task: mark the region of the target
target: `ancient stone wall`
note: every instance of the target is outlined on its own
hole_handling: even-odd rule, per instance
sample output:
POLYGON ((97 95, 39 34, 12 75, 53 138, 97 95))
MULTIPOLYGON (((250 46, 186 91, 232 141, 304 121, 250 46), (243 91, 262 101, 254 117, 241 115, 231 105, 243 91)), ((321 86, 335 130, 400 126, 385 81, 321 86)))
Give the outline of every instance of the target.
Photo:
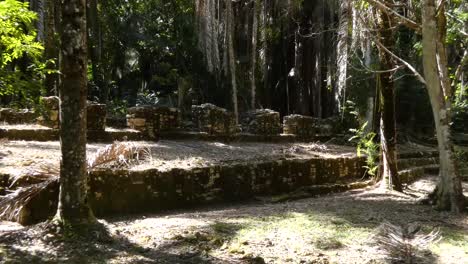
POLYGON ((170 131, 177 130, 179 127, 179 122, 180 122, 179 118, 180 116, 179 109, 170 107, 165 107, 159 106, 154 108, 154 112, 157 117, 158 115, 159 121, 158 129, 161 131, 170 131))
POLYGON ((223 108, 218 107, 212 104, 204 104, 200 105, 196 105, 192 106, 192 110, 193 120, 197 128, 201 132, 205 132, 211 135, 226 135, 228 136, 236 133, 236 127, 234 114, 230 112, 223 108))
POLYGON ((36 113, 32 111, 27 109, 17 110, 10 108, 0 108, 0 121, 1 123, 5 123, 10 125, 19 124, 25 124, 34 123, 36 118, 37 118, 37 114, 36 113))
POLYGON ((296 135, 302 138, 312 138, 318 134, 318 119, 309 116, 297 115, 290 115, 284 117, 283 124, 283 133, 288 134, 296 135))
POLYGON ((139 106, 137 107, 133 107, 128 109, 127 119, 127 123, 130 128, 135 129, 139 131, 147 133, 151 138, 157 138, 159 132, 164 131, 169 131, 177 129, 179 126, 179 119, 178 121, 179 114, 178 109, 174 108, 165 107, 147 106, 139 106))
POLYGON ((52 97, 44 97, 41 99, 43 107, 42 115, 38 118, 38 123, 41 125, 48 127, 57 129, 58 127, 59 129, 59 106, 60 102, 59 98, 55 96, 50 96, 52 97))
POLYGON ((254 134, 268 136, 273 135, 277 135, 281 134, 282 130, 282 126, 279 112, 274 111, 269 109, 260 109, 246 113, 242 121, 243 127, 243 131, 245 131, 254 134))
POLYGON ((308 116, 298 115, 290 115, 284 117, 283 124, 283 133, 288 134, 296 135, 300 138, 305 139, 309 139, 313 138, 317 136, 330 136, 340 132, 340 121, 338 117, 333 117, 325 119, 320 119, 308 116))
POLYGON ((107 111, 106 106, 105 104, 89 103, 88 102, 87 109, 87 129, 89 130, 100 131, 104 131, 106 127, 106 121, 107 111))
POLYGON ((98 215, 139 212, 183 207, 217 201, 231 201, 251 198, 257 195, 269 195, 289 192, 301 187, 320 184, 341 182, 362 177, 364 173, 364 158, 355 158, 307 159, 284 159, 276 161, 268 161, 249 164, 234 164, 192 169, 191 170, 175 169, 164 172, 154 169, 139 171, 125 171, 105 170, 93 172, 91 176, 90 187, 90 201, 94 211, 98 215))

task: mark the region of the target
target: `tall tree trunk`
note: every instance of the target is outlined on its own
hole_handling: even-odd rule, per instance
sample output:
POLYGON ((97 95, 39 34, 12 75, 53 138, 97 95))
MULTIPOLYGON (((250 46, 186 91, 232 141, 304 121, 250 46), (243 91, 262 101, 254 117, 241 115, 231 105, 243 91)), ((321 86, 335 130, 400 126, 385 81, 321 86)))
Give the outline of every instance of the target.
POLYGON ((439 74, 439 69, 437 57, 438 53, 437 42, 433 41, 439 38, 436 16, 435 0, 423 0, 422 15, 422 35, 423 57, 424 74, 434 116, 439 151, 440 173, 440 179, 435 191, 436 207, 441 210, 450 210, 454 212, 461 212, 464 208, 464 198, 461 185, 461 179, 457 170, 456 161, 454 156, 453 145, 450 135, 450 98, 446 98, 441 84, 441 77, 439 74))
MULTIPOLYGON (((44 51, 45 59, 48 61, 46 65, 47 69, 54 70, 58 70, 59 56, 59 45, 58 40, 56 35, 57 23, 57 14, 55 13, 59 12, 58 7, 56 1, 50 0, 45 0, 45 20, 44 24, 45 26, 44 51)), ((54 95, 58 93, 58 73, 53 73, 51 74, 46 74, 44 84, 47 95, 54 95)))
POLYGON ((336 109, 336 113, 340 113, 343 111, 344 101, 345 94, 347 85, 347 70, 349 39, 349 33, 350 11, 350 4, 349 0, 340 0, 339 3, 339 26, 338 30, 337 59, 337 68, 338 66, 337 75, 337 87, 335 97, 336 105, 338 109, 336 109))
POLYGON ((59 222, 72 226, 94 222, 94 217, 88 204, 87 196, 88 180, 86 157, 86 113, 87 91, 87 51, 86 8, 86 0, 71 0, 62 3, 61 10, 62 17, 61 30, 61 54, 62 58, 60 68, 62 76, 60 88, 60 118, 61 122, 60 135, 62 159, 60 173, 60 189, 58 209, 56 217, 59 222))
POLYGON ((226 17, 227 23, 228 45, 229 69, 231 74, 230 79, 231 77, 232 93, 232 101, 234 114, 235 116, 236 124, 238 124, 238 119, 239 115, 238 110, 237 88, 236 73, 236 65, 234 49, 234 21, 232 4, 232 0, 226 0, 226 13, 227 13, 226 17))
POLYGON ((256 107, 256 80, 255 76, 256 72, 257 45, 258 23, 258 5, 257 0, 253 0, 253 12, 252 33, 252 41, 251 62, 251 108, 253 111, 256 107))
POLYGON ((89 50, 92 67, 92 74, 94 83, 99 89, 99 98, 101 103, 107 104, 108 100, 109 87, 106 84, 104 80, 104 75, 102 67, 102 51, 101 28, 99 16, 98 11, 98 0, 87 0, 87 18, 89 46, 89 50))
MULTIPOLYGON (((380 103, 381 111, 380 132, 382 155, 382 162, 383 166, 382 175, 382 187, 393 190, 402 191, 402 186, 399 178, 396 159, 396 130, 395 107, 395 99, 394 86, 393 71, 391 71, 395 66, 392 56, 386 51, 381 48, 379 50, 380 63, 383 72, 380 75, 380 103)), ((393 26, 389 16, 385 13, 379 10, 379 37, 382 44, 389 50, 393 50, 395 43, 392 28, 393 26)))
POLYGON ((44 1, 48 1, 46 0, 30 0, 29 3, 29 8, 33 11, 37 13, 37 19, 36 23, 37 31, 37 40, 41 43, 44 39, 44 33, 45 35, 44 28, 44 20, 45 14, 44 5, 44 1))
POLYGON ((313 105, 313 112, 316 117, 321 118, 323 117, 322 112, 323 108, 322 103, 322 93, 323 79, 322 62, 324 47, 323 43, 324 25, 324 17, 325 1, 321 0, 316 2, 315 10, 313 16, 315 17, 318 29, 319 34, 313 39, 314 55, 314 63, 313 67, 314 71, 313 84, 309 89, 311 89, 310 94, 312 95, 313 105))

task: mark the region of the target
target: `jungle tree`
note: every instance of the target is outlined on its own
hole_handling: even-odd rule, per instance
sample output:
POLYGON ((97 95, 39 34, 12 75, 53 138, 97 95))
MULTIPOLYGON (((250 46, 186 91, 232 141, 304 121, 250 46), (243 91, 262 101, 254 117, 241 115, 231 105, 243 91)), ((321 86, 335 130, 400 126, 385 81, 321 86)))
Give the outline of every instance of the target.
POLYGON ((86 127, 87 79, 87 42, 86 19, 86 0, 70 0, 61 2, 61 15, 62 19, 60 33, 61 45, 60 49, 61 57, 60 66, 61 78, 59 94, 60 98, 60 139, 62 156, 60 170, 60 188, 58 209, 56 219, 63 224, 72 226, 91 223, 95 220, 87 201, 88 178, 86 156, 86 143, 87 131, 86 127))

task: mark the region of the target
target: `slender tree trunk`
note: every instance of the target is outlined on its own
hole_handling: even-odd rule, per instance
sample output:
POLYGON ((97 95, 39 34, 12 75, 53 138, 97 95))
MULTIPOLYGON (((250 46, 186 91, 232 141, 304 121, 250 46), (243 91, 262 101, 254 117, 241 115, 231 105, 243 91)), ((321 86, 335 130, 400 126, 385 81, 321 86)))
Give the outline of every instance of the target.
POLYGON ((60 175, 60 189, 58 209, 56 217, 59 222, 72 226, 94 222, 94 217, 88 204, 87 196, 88 182, 88 177, 86 159, 86 119, 87 85, 87 57, 86 0, 70 0, 62 3, 61 10, 62 17, 61 30, 61 52, 62 60, 60 66, 62 77, 60 88, 60 117, 61 123, 60 136, 62 157, 60 175))
POLYGON ((256 107, 256 80, 255 76, 256 72, 257 45, 258 23, 258 5, 257 0, 253 0, 253 12, 252 33, 252 41, 251 62, 251 108, 253 111, 256 107))
MULTIPOLYGON (((381 66, 383 71, 380 75, 380 103, 381 111, 380 132, 382 155, 382 163, 383 167, 382 172, 382 186, 385 188, 398 191, 402 191, 402 186, 399 178, 396 159, 396 130, 395 107, 395 98, 393 73, 391 70, 396 66, 391 55, 383 49, 379 49, 379 55, 381 66)), ((389 16, 383 12, 379 10, 379 37, 381 42, 387 49, 392 50, 395 44, 392 28, 392 24, 389 16)))
POLYGON ((87 0, 87 17, 89 46, 89 50, 92 67, 92 74, 94 83, 99 89, 99 99, 102 104, 107 104, 108 100, 109 88, 104 80, 104 75, 102 67, 102 49, 101 30, 101 26, 98 11, 98 0, 87 0))
POLYGON ((299 24, 295 32, 295 63, 294 68, 295 92, 294 96, 295 100, 294 104, 295 108, 294 112, 303 114, 307 111, 302 107, 305 105, 304 100, 308 100, 305 94, 304 82, 303 77, 303 67, 304 51, 304 47, 303 39, 301 36, 301 25, 299 24))
POLYGON ((226 14, 227 25, 228 45, 229 69, 231 74, 230 79, 231 77, 232 91, 232 101, 234 113, 236 121, 236 125, 238 123, 238 119, 239 115, 238 110, 237 88, 236 75, 236 65, 234 47, 234 21, 232 4, 232 0, 226 0, 226 10, 227 16, 226 14))
POLYGON ((323 108, 322 103, 322 86, 323 80, 322 61, 324 48, 323 41, 324 19, 324 10, 325 0, 320 0, 316 5, 316 10, 313 14, 316 16, 317 26, 320 33, 313 40, 315 62, 314 66, 314 72, 313 85, 311 88, 310 94, 312 94, 313 102, 313 112, 315 117, 322 118, 322 112, 323 108))
POLYGON ((441 86, 443 91, 446 98, 452 98, 452 90, 449 76, 448 67, 446 47, 445 43, 446 39, 447 28, 446 30, 447 21, 445 13, 445 0, 442 0, 440 4, 440 8, 437 14, 437 25, 438 31, 437 29, 438 37, 436 38, 437 46, 437 54, 438 66, 441 82, 441 86))
POLYGON ((337 62, 338 69, 337 71, 338 81, 337 88, 335 96, 335 102, 337 107, 336 112, 340 114, 343 110, 344 97, 347 85, 347 66, 348 58, 349 36, 350 8, 349 0, 340 0, 339 3, 339 29, 338 27, 337 62))
POLYGON ((44 1, 48 1, 46 0, 30 0, 29 3, 30 7, 29 8, 33 11, 37 13, 37 20, 36 24, 37 30, 37 40, 41 43, 44 39, 45 32, 44 31, 44 20, 45 14, 44 5, 44 1))
MULTIPOLYGON (((54 70, 58 70, 59 50, 58 48, 59 46, 58 40, 56 34, 56 27, 57 29, 56 20, 56 14, 58 7, 54 0, 45 0, 45 23, 44 53, 46 61, 50 61, 46 65, 47 69, 54 70), (48 60, 53 60, 53 62, 48 60)), ((44 84, 47 95, 54 95, 58 93, 58 74, 53 73, 51 74, 46 74, 44 84)))
POLYGON ((450 98, 445 97, 441 82, 437 57, 438 51, 437 42, 433 41, 439 38, 439 34, 437 28, 435 0, 423 0, 422 15, 422 27, 423 62, 425 79, 432 107, 435 122, 439 151, 440 173, 440 179, 435 191, 436 207, 441 210, 450 210, 454 212, 461 212, 464 208, 464 198, 461 185, 461 179, 457 169, 453 148, 453 144, 450 137, 450 98))

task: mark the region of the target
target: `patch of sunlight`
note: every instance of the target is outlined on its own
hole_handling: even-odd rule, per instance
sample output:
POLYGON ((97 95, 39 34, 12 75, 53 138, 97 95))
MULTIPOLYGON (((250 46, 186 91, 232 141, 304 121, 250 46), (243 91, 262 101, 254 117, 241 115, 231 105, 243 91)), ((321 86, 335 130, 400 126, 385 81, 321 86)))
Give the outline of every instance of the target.
POLYGON ((368 228, 356 227, 344 220, 329 215, 298 213, 293 212, 282 215, 266 217, 262 217, 246 219, 246 221, 233 238, 229 246, 231 252, 247 251, 250 244, 274 243, 281 247, 287 248, 293 252, 304 250, 304 244, 312 245, 314 248, 322 250, 335 250, 357 243, 361 244, 366 242, 370 236, 372 231, 368 228))
POLYGON ((220 142, 215 142, 207 144, 210 145, 221 148, 232 149, 230 150, 235 149, 241 149, 241 147, 237 146, 237 147, 232 145, 228 145, 220 142))
POLYGON ((453 259, 468 259, 468 233, 461 231, 451 229, 447 228, 442 228, 441 232, 442 238, 440 242, 430 246, 430 250, 436 254, 440 256, 440 258, 444 260, 453 259))

